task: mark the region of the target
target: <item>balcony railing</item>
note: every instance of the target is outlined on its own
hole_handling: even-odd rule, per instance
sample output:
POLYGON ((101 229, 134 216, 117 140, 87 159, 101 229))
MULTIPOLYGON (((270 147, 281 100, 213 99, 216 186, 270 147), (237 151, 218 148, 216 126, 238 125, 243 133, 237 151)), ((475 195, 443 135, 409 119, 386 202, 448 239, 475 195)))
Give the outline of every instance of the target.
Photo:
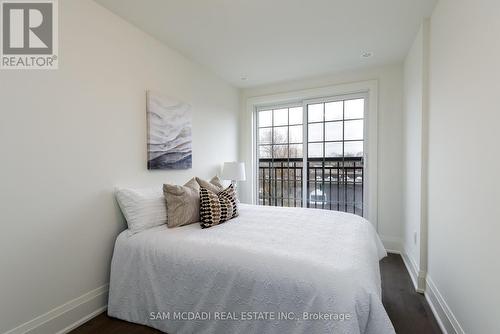
POLYGON ((363 190, 364 186, 363 163, 363 157, 343 157, 338 158, 308 158, 306 169, 306 192, 304 196, 303 189, 303 162, 302 158, 278 159, 259 159, 259 204, 272 206, 303 207, 317 208, 340 211, 363 215, 363 190), (304 197, 307 202, 303 205, 304 197))

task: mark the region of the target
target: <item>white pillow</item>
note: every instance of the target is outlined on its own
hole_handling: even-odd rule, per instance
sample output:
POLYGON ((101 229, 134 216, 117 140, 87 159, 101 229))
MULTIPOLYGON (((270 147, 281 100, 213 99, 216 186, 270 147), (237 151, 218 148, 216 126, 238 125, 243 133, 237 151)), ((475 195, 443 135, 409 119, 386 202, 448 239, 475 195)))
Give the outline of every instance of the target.
POLYGON ((120 207, 126 219, 130 233, 130 234, 134 234, 156 226, 162 225, 167 223, 167 212, 165 199, 161 187, 156 188, 134 189, 121 188, 116 190, 116 196, 120 207))

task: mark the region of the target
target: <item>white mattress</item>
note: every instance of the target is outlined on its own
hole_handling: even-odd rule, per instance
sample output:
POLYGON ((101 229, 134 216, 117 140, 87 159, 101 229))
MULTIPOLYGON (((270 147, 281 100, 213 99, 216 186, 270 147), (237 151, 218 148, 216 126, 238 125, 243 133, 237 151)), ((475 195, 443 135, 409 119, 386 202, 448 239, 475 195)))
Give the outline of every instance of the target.
POLYGON ((117 239, 112 262, 108 311, 110 316, 150 326, 170 334, 201 333, 233 334, 238 333, 278 334, 303 333, 323 334, 342 333, 386 334, 395 332, 381 301, 381 289, 379 261, 386 253, 372 225, 361 217, 332 211, 297 208, 280 208, 255 206, 240 204, 240 217, 218 226, 202 230, 198 224, 171 229, 161 226, 131 236, 122 232, 117 239), (316 320, 305 320, 304 311, 310 317, 322 317, 316 320), (177 318, 198 318, 193 320, 182 320, 177 318))

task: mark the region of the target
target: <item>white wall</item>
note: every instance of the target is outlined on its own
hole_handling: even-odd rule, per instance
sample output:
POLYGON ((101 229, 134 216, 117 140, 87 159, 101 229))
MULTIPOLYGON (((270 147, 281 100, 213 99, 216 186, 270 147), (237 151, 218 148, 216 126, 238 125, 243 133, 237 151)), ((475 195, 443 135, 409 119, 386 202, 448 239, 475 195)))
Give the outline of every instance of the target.
MULTIPOLYGON (((401 239, 401 224, 403 212, 402 207, 402 126, 403 66, 399 64, 384 67, 341 73, 321 77, 295 81, 243 90, 241 95, 240 146, 240 160, 245 161, 249 167, 252 155, 251 146, 252 116, 246 111, 246 102, 248 98, 341 84, 370 80, 378 80, 379 103, 378 110, 379 133, 378 144, 378 201, 379 233, 389 248, 399 248, 401 239)), ((245 182, 240 185, 242 201, 251 202, 250 189, 250 182, 245 182)))
POLYGON ((183 182, 193 175, 208 177, 215 174, 221 163, 237 159, 238 91, 95 3, 87 0, 60 0, 60 69, 55 71, 0 71, 0 185, 0 210, 2 214, 0 240, 0 334, 108 282, 108 274, 114 238, 124 225, 112 193, 115 185, 146 186, 159 186, 164 182, 183 182), (189 102, 193 107, 193 169, 184 171, 147 171, 146 166, 146 134, 145 91, 150 88, 189 102))
POLYGON ((440 0, 431 19, 430 75, 429 133, 429 208, 428 212, 429 236, 429 262, 428 275, 433 285, 440 293, 457 320, 455 324, 460 333, 459 323, 466 333, 483 334, 500 333, 500 292, 498 285, 500 274, 499 256, 500 252, 500 179, 497 174, 500 169, 499 142, 500 107, 499 99, 500 55, 500 2, 496 0, 440 0))
POLYGON ((406 58, 404 64, 404 153, 403 182, 404 194, 403 245, 405 260, 409 261, 410 272, 418 287, 419 291, 423 291, 425 283, 425 274, 427 266, 427 243, 426 198, 427 193, 426 184, 427 180, 426 175, 427 145, 428 91, 428 63, 429 23, 426 19, 420 29, 406 58))

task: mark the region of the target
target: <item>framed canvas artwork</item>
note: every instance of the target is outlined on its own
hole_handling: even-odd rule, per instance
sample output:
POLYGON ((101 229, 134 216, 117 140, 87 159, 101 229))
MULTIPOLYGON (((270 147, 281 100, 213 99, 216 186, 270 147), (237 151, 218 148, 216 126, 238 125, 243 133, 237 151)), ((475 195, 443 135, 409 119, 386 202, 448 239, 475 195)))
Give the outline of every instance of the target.
POLYGON ((191 106, 188 104, 169 97, 164 96, 154 91, 147 91, 147 116, 148 132, 147 136, 148 164, 148 169, 188 169, 192 167, 192 123, 191 106))

